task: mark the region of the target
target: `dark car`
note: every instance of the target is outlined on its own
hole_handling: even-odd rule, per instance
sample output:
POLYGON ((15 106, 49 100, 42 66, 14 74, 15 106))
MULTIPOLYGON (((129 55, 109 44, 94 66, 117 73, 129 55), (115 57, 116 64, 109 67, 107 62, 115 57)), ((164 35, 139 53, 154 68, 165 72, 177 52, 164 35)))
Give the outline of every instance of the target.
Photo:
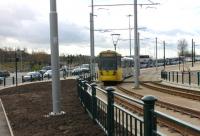
POLYGON ((27 73, 23 78, 23 80, 24 82, 28 81, 41 80, 42 76, 40 73, 41 72, 31 72, 27 73))
POLYGON ((0 84, 2 84, 3 83, 4 77, 0 77, 0 84))
POLYGON ((7 71, 0 71, 0 77, 9 77, 10 75, 11 74, 7 71))

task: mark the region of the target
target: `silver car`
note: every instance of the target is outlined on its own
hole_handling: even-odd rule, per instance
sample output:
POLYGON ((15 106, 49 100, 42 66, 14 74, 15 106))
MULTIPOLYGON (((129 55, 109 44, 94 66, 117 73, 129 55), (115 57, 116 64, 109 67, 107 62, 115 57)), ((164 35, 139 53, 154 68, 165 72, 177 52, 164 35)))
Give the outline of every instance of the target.
POLYGON ((26 73, 28 74, 24 76, 23 79, 24 82, 29 81, 41 80, 42 75, 38 72, 28 72, 30 73, 26 73))
POLYGON ((52 70, 48 70, 44 73, 43 77, 46 78, 51 78, 52 76, 52 70))

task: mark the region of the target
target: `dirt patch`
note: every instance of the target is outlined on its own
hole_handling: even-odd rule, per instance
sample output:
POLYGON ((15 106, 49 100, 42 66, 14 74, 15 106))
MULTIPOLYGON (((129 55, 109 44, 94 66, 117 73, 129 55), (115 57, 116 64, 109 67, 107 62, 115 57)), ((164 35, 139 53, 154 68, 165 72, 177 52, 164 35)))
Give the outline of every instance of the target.
POLYGON ((10 121, 12 127, 14 131, 14 136, 102 136, 106 135, 98 125, 93 123, 93 122, 86 112, 83 109, 77 96, 76 85, 76 80, 65 80, 61 82, 61 98, 62 110, 66 112, 65 115, 50 117, 51 118, 43 117, 52 111, 51 88, 51 82, 35 83, 31 84, 2 90, 0 92, 0 96, 3 102, 10 121))

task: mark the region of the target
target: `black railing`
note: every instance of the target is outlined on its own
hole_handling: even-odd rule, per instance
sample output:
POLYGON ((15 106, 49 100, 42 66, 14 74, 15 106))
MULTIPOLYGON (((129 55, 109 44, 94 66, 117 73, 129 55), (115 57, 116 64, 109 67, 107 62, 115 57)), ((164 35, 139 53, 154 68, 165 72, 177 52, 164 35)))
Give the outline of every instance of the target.
POLYGON ((145 96, 140 100, 135 99, 126 95, 117 92, 112 88, 108 86, 105 90, 97 87, 95 83, 89 84, 88 81, 78 78, 77 81, 77 87, 78 95, 82 104, 93 120, 94 122, 98 123, 108 136, 122 136, 126 135, 131 136, 159 136, 164 135, 157 130, 158 119, 163 118, 168 121, 177 124, 184 132, 180 132, 183 134, 187 134, 191 133, 197 136, 200 132, 200 128, 184 122, 171 116, 165 114, 158 111, 154 110, 156 99, 154 96, 145 96), (126 106, 124 102, 119 102, 118 99, 124 100, 134 105, 138 105, 142 108, 143 107, 142 116, 135 114, 134 113, 133 109, 125 109, 126 106))
POLYGON ((196 71, 186 71, 182 72, 168 71, 170 72, 165 71, 161 71, 161 79, 165 80, 165 81, 181 84, 185 84, 190 86, 193 85, 200 86, 200 72, 196 71))

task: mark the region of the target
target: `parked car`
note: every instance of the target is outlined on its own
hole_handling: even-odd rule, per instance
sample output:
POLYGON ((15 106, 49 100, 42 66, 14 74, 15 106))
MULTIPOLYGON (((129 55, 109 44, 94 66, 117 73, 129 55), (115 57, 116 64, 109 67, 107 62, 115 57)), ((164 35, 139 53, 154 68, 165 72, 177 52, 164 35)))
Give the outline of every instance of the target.
POLYGON ((43 75, 44 78, 51 78, 52 76, 52 70, 47 70, 43 75))
POLYGON ((73 69, 72 72, 73 75, 78 75, 82 73, 82 69, 79 67, 77 67, 73 69))
POLYGON ((40 72, 30 72, 26 74, 23 78, 24 83, 25 82, 28 81, 41 80, 42 74, 41 76, 40 72))
POLYGON ((85 73, 89 73, 90 69, 90 65, 88 64, 82 64, 80 67, 82 72, 85 73))
POLYGON ((10 75, 11 74, 7 71, 0 71, 0 77, 9 77, 10 75))
POLYGON ((44 74, 46 71, 51 70, 51 66, 46 66, 42 68, 39 72, 42 74, 44 74))
POLYGON ((4 77, 0 77, 0 84, 2 84, 4 80, 4 77))

